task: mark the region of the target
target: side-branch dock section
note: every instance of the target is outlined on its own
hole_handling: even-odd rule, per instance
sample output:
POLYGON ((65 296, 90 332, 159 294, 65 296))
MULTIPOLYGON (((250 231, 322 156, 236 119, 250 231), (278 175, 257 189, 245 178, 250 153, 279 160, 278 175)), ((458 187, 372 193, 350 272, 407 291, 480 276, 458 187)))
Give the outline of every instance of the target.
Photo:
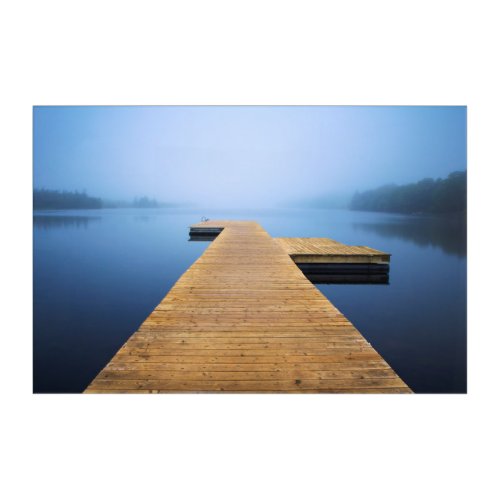
MULTIPOLYGON (((357 330, 300 271, 281 242, 275 240, 256 222, 210 221, 195 225, 192 229, 221 232, 204 253, 184 274, 141 326, 128 340, 87 388, 86 393, 236 392, 347 393, 410 393, 408 387, 357 330)), ((308 249, 302 248, 304 254, 312 254, 308 249)))

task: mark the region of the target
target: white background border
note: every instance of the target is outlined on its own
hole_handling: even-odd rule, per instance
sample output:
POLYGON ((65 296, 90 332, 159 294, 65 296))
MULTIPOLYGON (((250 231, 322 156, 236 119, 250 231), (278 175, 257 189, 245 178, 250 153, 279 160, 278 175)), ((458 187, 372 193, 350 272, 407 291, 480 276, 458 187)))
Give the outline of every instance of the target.
POLYGON ((498 247, 498 138, 499 132, 498 21, 493 2, 427 1, 286 2, 100 1, 73 2, 45 0, 41 2, 4 2, 0 19, 2 62, 1 97, 2 247, 2 417, 3 498, 75 499, 126 498, 234 498, 241 499, 272 498, 497 498, 498 402, 498 271, 492 268, 492 246, 498 247), (469 395, 450 396, 222 396, 98 397, 31 394, 32 356, 31 106, 49 104, 448 104, 468 106, 469 223, 468 292, 469 334, 469 395))

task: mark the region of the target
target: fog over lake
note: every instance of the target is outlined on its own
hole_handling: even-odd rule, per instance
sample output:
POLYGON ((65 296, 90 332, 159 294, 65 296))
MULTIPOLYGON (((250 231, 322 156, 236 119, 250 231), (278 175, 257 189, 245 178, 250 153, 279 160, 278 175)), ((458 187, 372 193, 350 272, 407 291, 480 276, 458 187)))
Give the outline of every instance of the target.
POLYGON ((105 107, 34 107, 34 185, 38 188, 81 190, 102 198, 125 199, 146 195, 164 201, 227 209, 236 208, 268 208, 326 196, 345 199, 357 190, 362 190, 388 183, 409 183, 428 177, 446 177, 450 172, 466 169, 466 107, 461 107, 239 106, 105 107))

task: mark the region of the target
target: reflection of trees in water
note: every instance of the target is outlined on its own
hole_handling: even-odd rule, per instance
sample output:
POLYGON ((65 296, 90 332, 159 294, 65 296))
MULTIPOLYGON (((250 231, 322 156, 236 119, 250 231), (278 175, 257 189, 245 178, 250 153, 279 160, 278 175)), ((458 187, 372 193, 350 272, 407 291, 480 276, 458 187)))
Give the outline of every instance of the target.
POLYGON ((33 215, 33 224, 35 228, 49 229, 59 227, 74 227, 86 229, 90 223, 100 221, 102 217, 94 216, 74 216, 60 215, 62 216, 54 215, 33 215))
POLYGON ((149 222, 155 218, 148 215, 138 215, 134 217, 134 220, 138 222, 149 222))
POLYGON ((466 220, 465 214, 460 216, 438 217, 411 217, 389 221, 374 223, 353 223, 354 228, 375 233, 387 237, 392 237, 413 242, 420 246, 436 246, 440 248, 448 254, 460 256, 466 256, 466 252, 467 248, 466 243, 467 239, 466 220))

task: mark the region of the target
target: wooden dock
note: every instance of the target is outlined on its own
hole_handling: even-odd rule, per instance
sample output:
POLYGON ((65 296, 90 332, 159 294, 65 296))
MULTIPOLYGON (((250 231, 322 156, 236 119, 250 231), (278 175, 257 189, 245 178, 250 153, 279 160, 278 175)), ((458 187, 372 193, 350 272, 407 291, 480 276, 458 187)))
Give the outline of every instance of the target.
POLYGON ((358 331, 300 271, 281 242, 274 239, 257 223, 244 221, 208 221, 192 227, 206 229, 218 228, 219 235, 196 262, 188 269, 156 308, 92 382, 85 392, 95 393, 232 392, 351 393, 407 393, 412 392, 358 331))

